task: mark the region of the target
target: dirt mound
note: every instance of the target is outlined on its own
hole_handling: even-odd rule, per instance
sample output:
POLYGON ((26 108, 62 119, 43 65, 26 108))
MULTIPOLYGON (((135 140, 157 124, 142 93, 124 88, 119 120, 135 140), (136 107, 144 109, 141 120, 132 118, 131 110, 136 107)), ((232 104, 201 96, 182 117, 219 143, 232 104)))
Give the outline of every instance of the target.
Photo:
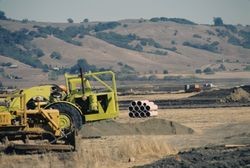
POLYGON ((241 88, 235 88, 230 95, 225 98, 225 101, 228 102, 240 102, 238 101, 242 102, 245 102, 250 101, 250 93, 249 93, 243 89, 241 88))
POLYGON ((196 95, 189 97, 192 98, 209 98, 220 99, 224 98, 232 93, 233 89, 234 88, 229 88, 231 89, 224 89, 214 90, 208 91, 204 91, 196 95))
POLYGON ((100 136, 121 135, 161 135, 182 134, 190 134, 194 132, 192 129, 182 125, 175 122, 170 121, 162 119, 158 119, 154 118, 155 119, 149 119, 143 122, 135 123, 120 123, 113 120, 106 120, 90 123, 85 124, 81 130, 80 133, 83 137, 94 136, 100 136))
POLYGON ((182 152, 175 156, 168 157, 151 164, 143 166, 138 166, 141 167, 147 168, 158 167, 156 168, 167 167, 208 167, 206 168, 212 167, 216 168, 223 167, 231 168, 238 167, 248 167, 249 165, 250 147, 232 148, 227 148, 222 146, 218 146, 216 147, 207 147, 195 149, 192 150, 187 152, 182 152))
POLYGON ((205 98, 214 99, 218 99, 218 101, 223 103, 228 102, 240 102, 244 103, 245 102, 249 102, 250 100, 250 87, 249 85, 245 85, 245 86, 238 87, 227 89, 214 90, 210 91, 205 91, 198 94, 190 97, 191 99, 194 98, 205 98))

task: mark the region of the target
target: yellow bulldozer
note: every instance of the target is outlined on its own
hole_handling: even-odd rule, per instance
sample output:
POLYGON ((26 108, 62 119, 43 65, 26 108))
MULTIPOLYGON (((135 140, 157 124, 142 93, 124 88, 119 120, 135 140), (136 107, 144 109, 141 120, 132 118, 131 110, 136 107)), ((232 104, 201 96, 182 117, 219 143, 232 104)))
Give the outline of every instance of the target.
POLYGON ((119 111, 116 86, 115 75, 112 71, 105 71, 103 72, 88 73, 77 75, 65 74, 65 85, 53 85, 55 84, 37 86, 25 89, 19 90, 15 93, 11 95, 4 95, 0 96, 0 138, 3 148, 9 147, 20 150, 35 150, 39 149, 46 150, 76 150, 75 139, 75 135, 85 122, 90 122, 99 120, 115 118, 119 116, 119 111), (23 144, 11 143, 18 140, 22 140, 23 144), (33 144, 30 143, 31 140, 33 144))

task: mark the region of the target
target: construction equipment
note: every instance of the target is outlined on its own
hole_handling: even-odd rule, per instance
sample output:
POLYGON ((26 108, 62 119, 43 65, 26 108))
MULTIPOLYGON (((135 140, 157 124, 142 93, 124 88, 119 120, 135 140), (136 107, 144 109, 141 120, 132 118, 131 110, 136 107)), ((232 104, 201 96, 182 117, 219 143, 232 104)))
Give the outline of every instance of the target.
POLYGON ((200 85, 196 84, 188 84, 184 86, 184 89, 186 93, 196 92, 200 92, 201 90, 201 89, 200 85))
POLYGON ((55 109, 41 109, 38 101, 37 109, 31 110, 26 110, 25 95, 23 94, 17 94, 15 95, 0 95, 1 102, 0 113, 0 138, 1 144, 0 148, 8 152, 8 151, 13 150, 22 152, 23 150, 27 150, 31 151, 36 150, 51 150, 70 151, 75 150, 75 132, 73 127, 65 129, 61 128, 59 118, 59 111, 55 109), (19 103, 19 109, 14 109, 10 108, 9 101, 14 98, 18 98, 20 102, 19 103))
MULTIPOLYGON (((115 78, 115 74, 111 71, 105 71, 103 72, 87 73, 83 74, 82 72, 78 75, 65 74, 66 87, 55 85, 47 85, 37 86, 21 90, 16 93, 16 96, 20 94, 25 95, 24 101, 21 96, 10 97, 8 102, 10 111, 4 113, 3 118, 7 116, 9 117, 8 122, 12 121, 11 116, 15 118, 22 118, 22 116, 27 116, 23 114, 26 113, 35 121, 41 119, 47 122, 35 123, 35 125, 40 124, 40 127, 48 127, 52 130, 51 134, 58 138, 62 136, 60 133, 65 134, 72 134, 72 128, 77 132, 85 122, 95 121, 105 119, 116 118, 119 114, 116 85, 115 78), (53 114, 55 116, 48 120, 49 116, 53 114), (25 104, 21 106, 20 101, 25 104), (22 113, 17 113, 21 109, 22 113), (105 81, 104 78, 109 79, 105 81), (29 114, 30 113, 35 114, 33 115, 29 114), (18 115, 15 116, 16 112, 18 115)), ((0 126, 4 126, 3 129, 6 133, 10 131, 6 129, 5 122, 0 122, 0 126)), ((27 124, 23 124, 21 128, 25 128, 27 124)), ((28 119, 23 117, 22 121, 28 119)))

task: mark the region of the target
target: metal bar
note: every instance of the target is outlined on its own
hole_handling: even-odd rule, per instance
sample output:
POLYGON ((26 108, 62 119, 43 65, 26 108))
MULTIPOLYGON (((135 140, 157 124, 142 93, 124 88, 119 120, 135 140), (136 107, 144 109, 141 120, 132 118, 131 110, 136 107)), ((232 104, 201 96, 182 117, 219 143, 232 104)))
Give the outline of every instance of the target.
POLYGON ((59 128, 59 126, 50 118, 48 114, 41 109, 39 110, 43 116, 49 120, 49 122, 51 122, 54 127, 58 130, 59 128))

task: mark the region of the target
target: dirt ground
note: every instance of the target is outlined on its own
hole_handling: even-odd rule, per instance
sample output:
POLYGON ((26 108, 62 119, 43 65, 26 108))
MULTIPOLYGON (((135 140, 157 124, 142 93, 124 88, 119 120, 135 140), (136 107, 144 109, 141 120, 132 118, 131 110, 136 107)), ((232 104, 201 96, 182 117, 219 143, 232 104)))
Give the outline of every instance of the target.
MULTIPOLYGON (((84 135, 78 136, 79 140, 78 151, 71 153, 52 153, 28 155, 0 155, 1 167, 27 167, 42 167, 40 168, 54 167, 130 167, 148 164, 167 156, 176 154, 180 151, 187 151, 193 148, 199 147, 232 144, 249 144, 250 138, 250 132, 249 128, 250 124, 250 107, 238 107, 236 108, 217 108, 195 109, 165 109, 159 110, 159 115, 152 119, 137 119, 128 117, 127 111, 121 111, 120 117, 115 122, 124 124, 125 123, 142 123, 150 120, 156 121, 164 119, 168 121, 173 121, 186 127, 193 129, 194 133, 160 135, 134 134, 101 136, 101 138, 87 139, 83 138, 84 135)), ((116 128, 108 128, 111 130, 115 130, 118 126, 114 125, 116 128)))

